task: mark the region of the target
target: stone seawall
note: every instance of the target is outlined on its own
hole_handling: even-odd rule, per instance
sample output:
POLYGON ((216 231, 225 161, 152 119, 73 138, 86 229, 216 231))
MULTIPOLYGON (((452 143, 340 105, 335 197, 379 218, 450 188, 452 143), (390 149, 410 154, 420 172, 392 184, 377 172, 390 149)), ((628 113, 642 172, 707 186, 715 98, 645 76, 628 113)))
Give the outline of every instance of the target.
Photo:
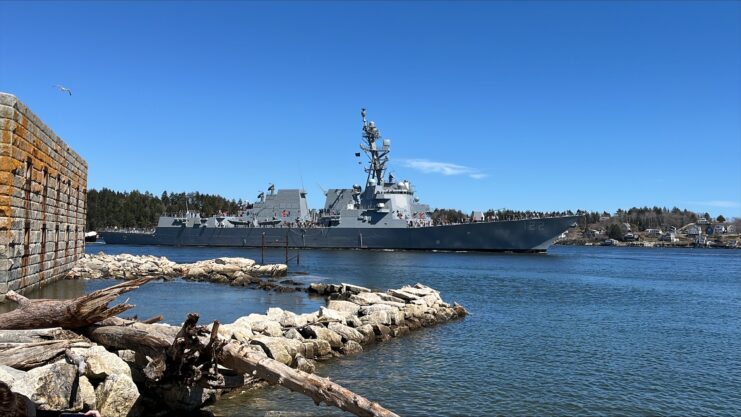
POLYGON ((73 266, 75 261, 84 254, 84 230, 86 214, 87 163, 65 143, 15 96, 0 92, 0 301, 4 301, 4 295, 9 289, 21 293, 32 290, 63 277, 73 266))

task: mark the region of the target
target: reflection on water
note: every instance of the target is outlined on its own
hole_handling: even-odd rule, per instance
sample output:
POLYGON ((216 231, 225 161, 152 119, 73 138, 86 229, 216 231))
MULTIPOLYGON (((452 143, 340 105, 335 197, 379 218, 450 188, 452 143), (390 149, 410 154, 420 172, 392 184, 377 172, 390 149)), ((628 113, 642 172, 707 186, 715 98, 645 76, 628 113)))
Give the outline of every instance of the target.
MULTIPOLYGON (((24 294, 27 298, 40 299, 68 299, 77 297, 85 293, 86 285, 85 281, 77 280, 62 280, 48 285, 31 293, 24 294)), ((8 301, 4 303, 0 303, 0 313, 8 312, 16 308, 16 304, 12 302, 8 301)), ((113 280, 108 282, 114 282, 113 280)))

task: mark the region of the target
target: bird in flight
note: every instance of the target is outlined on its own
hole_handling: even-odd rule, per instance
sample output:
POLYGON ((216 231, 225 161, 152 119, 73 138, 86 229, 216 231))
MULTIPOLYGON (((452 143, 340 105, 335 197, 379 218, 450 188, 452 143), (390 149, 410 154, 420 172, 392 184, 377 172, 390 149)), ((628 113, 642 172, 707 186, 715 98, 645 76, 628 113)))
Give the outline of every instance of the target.
POLYGON ((71 90, 63 86, 63 85, 58 84, 53 87, 55 87, 60 91, 64 93, 68 93, 71 97, 72 93, 71 90))

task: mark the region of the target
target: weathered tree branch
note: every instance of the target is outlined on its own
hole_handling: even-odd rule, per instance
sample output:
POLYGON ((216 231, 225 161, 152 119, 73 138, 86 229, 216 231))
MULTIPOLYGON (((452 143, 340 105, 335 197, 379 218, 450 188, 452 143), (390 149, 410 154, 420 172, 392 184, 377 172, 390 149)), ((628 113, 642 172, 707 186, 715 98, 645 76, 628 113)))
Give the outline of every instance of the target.
POLYGON ((279 384, 291 390, 311 397, 317 405, 323 402, 349 412, 357 416, 372 417, 398 417, 398 415, 367 399, 327 379, 295 369, 269 358, 264 357, 236 343, 227 343, 223 350, 221 364, 233 370, 258 377, 272 384, 279 384))
MULTIPOLYGON (((18 303, 19 309, 0 315, 0 329, 27 329, 57 327, 65 329, 76 329, 91 340, 112 350, 129 349, 145 355, 150 359, 143 373, 153 382, 165 381, 190 385, 223 386, 224 380, 219 373, 218 365, 282 386, 310 397, 318 404, 323 402, 359 416, 378 417, 393 417, 397 415, 379 405, 327 379, 292 368, 278 361, 261 355, 244 345, 234 342, 227 342, 218 336, 219 323, 215 321, 210 332, 204 327, 197 326, 198 314, 190 314, 180 330, 174 327, 151 324, 121 319, 114 316, 134 306, 124 303, 110 308, 106 305, 122 294, 135 289, 151 279, 144 278, 125 282, 72 300, 30 300, 12 292, 8 298, 18 303)), ((47 363, 66 353, 70 347, 82 345, 80 339, 35 342, 0 350, 0 363, 19 369, 30 369, 47 363)), ((43 337, 43 331, 37 337, 43 337)))
POLYGON ((23 370, 28 370, 36 367, 45 365, 54 359, 64 354, 67 349, 71 347, 88 347, 91 345, 83 339, 65 340, 30 343, 7 349, 0 351, 0 364, 23 370))
POLYGON ((117 305, 109 308, 107 304, 120 295, 133 290, 152 279, 143 278, 124 282, 120 284, 93 292, 84 296, 69 300, 40 299, 36 300, 30 300, 16 293, 11 291, 6 294, 6 298, 19 304, 19 308, 4 314, 0 314, 0 329, 31 329, 55 327, 61 327, 65 329, 79 329, 121 313, 134 306, 126 303, 117 305))

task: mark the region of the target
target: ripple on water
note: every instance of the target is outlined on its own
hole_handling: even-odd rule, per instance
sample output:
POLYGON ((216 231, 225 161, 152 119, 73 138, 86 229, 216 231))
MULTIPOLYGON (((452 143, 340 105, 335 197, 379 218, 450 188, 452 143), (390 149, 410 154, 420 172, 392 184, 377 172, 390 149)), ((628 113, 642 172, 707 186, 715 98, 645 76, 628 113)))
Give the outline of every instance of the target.
MULTIPOLYGON (((440 290, 445 300, 461 302, 471 313, 465 320, 420 331, 404 338, 369 347, 363 354, 322 363, 317 371, 405 416, 563 415, 626 416, 741 416, 741 287, 741 251, 557 247, 547 256, 437 253, 338 251, 301 251, 301 266, 291 265, 291 270, 301 272, 291 278, 308 282, 347 282, 374 288, 391 288, 419 281, 440 290)), ((273 294, 209 283, 153 283, 130 295, 140 317, 164 313, 168 321, 178 324, 189 310, 200 311, 205 320, 228 321, 251 312, 262 312, 274 305, 300 312, 316 310, 322 300, 299 294, 273 294)), ((327 407, 315 407, 311 400, 277 387, 223 398, 214 409, 218 415, 233 417, 262 416, 337 416, 346 414, 327 407)), ((171 248, 95 246, 94 250, 153 254, 184 262, 223 256, 244 256, 260 259, 260 251, 241 248, 171 248)), ((280 261, 285 255, 279 251, 267 252, 266 261, 280 261)), ((89 282, 87 291, 110 283, 89 282)))

